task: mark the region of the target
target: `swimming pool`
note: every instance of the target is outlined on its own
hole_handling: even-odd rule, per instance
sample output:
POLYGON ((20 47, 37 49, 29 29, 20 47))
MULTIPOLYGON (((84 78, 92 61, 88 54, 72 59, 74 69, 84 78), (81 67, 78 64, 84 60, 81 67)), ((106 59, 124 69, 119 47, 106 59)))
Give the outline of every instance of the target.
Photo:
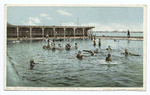
MULTIPOLYGON (((49 50, 43 49, 43 45, 47 45, 47 42, 42 40, 34 41, 30 40, 26 41, 22 41, 14 43, 11 41, 7 41, 7 77, 6 86, 22 87, 20 86, 27 87, 143 87, 143 41, 118 40, 120 42, 114 42, 114 40, 101 40, 102 44, 100 47, 98 45, 98 38, 96 41, 97 45, 95 46, 91 45, 94 43, 89 39, 75 39, 77 40, 65 41, 61 42, 64 48, 68 41, 74 47, 76 42, 78 45, 78 49, 74 49, 68 50, 63 49, 49 50), (96 48, 100 49, 100 53, 98 53, 93 56, 86 52, 81 50, 95 50, 96 48), (131 55, 126 56, 122 54, 125 48, 132 53, 142 55, 140 56, 129 56, 131 55), (80 60, 76 58, 77 52, 80 50, 82 54, 89 55, 89 57, 84 57, 84 59, 80 60), (108 65, 105 59, 109 52, 111 55, 112 62, 108 65), (33 70, 30 69, 30 59, 33 58, 36 64, 33 70), (112 51, 106 51, 106 48, 111 45, 112 51), (14 80, 15 82, 12 81, 13 76, 16 76, 14 80), (15 72, 10 73, 12 69, 15 72)), ((55 41, 56 47, 58 47, 59 41, 55 41)))

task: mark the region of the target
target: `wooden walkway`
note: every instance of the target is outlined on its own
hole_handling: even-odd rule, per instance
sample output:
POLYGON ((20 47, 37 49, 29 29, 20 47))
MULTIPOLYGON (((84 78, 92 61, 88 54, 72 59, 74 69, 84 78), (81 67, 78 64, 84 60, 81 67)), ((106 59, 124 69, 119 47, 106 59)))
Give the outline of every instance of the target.
MULTIPOLYGON (((143 37, 131 37, 129 38, 125 36, 96 36, 96 39, 111 39, 124 40, 143 40, 143 37)), ((47 39, 45 38, 39 37, 41 38, 38 37, 36 38, 27 38, 27 40, 40 40, 47 39)), ((61 38, 62 39, 64 39, 64 37, 60 37, 54 38, 55 37, 50 37, 50 39, 54 39, 57 40, 61 38)), ((9 41, 13 40, 11 41, 16 40, 18 39, 16 38, 7 38, 8 42, 9 41)), ((70 37, 72 39, 76 39, 83 38, 83 37, 70 37)), ((65 39, 68 39, 69 37, 65 37, 65 39)), ((84 37, 85 38, 90 38, 88 37, 84 37)))
POLYGON ((125 36, 96 36, 97 39, 112 39, 125 40, 143 40, 143 37, 131 37, 129 38, 125 36))

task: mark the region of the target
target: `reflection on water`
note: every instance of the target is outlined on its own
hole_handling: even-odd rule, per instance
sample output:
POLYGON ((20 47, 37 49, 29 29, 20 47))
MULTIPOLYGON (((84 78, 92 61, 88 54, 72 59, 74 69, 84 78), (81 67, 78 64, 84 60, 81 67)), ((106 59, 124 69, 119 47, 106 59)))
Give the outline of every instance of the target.
MULTIPOLYGON (((143 85, 143 41, 130 41, 130 43, 127 42, 127 40, 120 40, 119 42, 115 42, 112 40, 100 40, 102 41, 102 45, 99 48, 98 44, 98 38, 96 41, 97 45, 95 46, 91 45, 94 43, 91 40, 87 39, 85 40, 74 40, 70 41, 70 44, 74 47, 76 42, 77 44, 78 42, 78 49, 64 50, 66 49, 47 50, 43 49, 43 45, 47 45, 47 42, 43 41, 22 41, 18 43, 13 43, 10 41, 7 42, 7 65, 11 64, 13 68, 16 72, 19 79, 21 80, 16 80, 19 82, 24 84, 16 84, 16 86, 39 87, 142 87, 143 85), (126 56, 120 53, 123 52, 126 47, 131 53, 142 55, 140 56, 126 56), (84 54, 89 55, 89 57, 84 57, 84 59, 80 60, 76 58, 76 54, 80 49, 83 55, 84 54), (86 52, 82 51, 83 50, 95 50, 96 48, 100 49, 100 53, 96 53, 94 56, 90 56, 90 54, 86 52), (32 71, 31 69, 30 71, 30 59, 33 58, 36 64, 32 71), (105 59, 108 54, 109 52, 111 55, 112 62, 106 63, 105 59), (110 45, 112 49, 112 51, 106 51, 106 48, 110 45)), ((61 41, 63 48, 67 42, 68 41, 61 41)), ((7 80, 7 86, 11 86, 11 84, 9 84, 11 80, 7 80)), ((8 73, 7 78, 12 77, 8 73)), ((58 46, 58 42, 55 42, 56 46, 58 46)))
POLYGON ((130 43, 130 40, 128 40, 128 43, 130 43))

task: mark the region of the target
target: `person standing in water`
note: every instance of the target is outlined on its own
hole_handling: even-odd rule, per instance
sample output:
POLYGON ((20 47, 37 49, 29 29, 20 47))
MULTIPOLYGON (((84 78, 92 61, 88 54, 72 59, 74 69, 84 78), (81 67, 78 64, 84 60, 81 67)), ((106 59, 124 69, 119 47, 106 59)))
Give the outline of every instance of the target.
POLYGON ((35 64, 33 59, 30 59, 30 69, 34 69, 33 68, 35 64))
POLYGON ((91 33, 91 40, 93 40, 93 35, 91 33))
POLYGON ((94 40, 96 40, 96 33, 94 36, 94 40))
POLYGON ((48 38, 48 45, 47 46, 45 45, 44 44, 43 49, 47 49, 45 48, 50 49, 50 43, 49 45, 50 40, 48 38))
POLYGON ((46 39, 50 38, 49 37, 48 33, 47 35, 46 33, 46 39))
POLYGON ((94 47, 96 45, 96 41, 94 39, 93 43, 94 47))
POLYGON ((127 34, 128 39, 130 36, 130 31, 128 29, 127 34))
POLYGON ((55 43, 53 43, 52 49, 55 49, 55 43))
POLYGON ((106 61, 112 61, 110 57, 111 55, 112 54, 108 54, 107 58, 106 56, 106 61))
POLYGON ((48 44, 46 48, 50 48, 50 43, 49 45, 50 40, 48 38, 48 44))
POLYGON ((99 42, 99 46, 101 46, 101 40, 100 38, 98 44, 99 42))
POLYGON ((76 50, 78 47, 76 42, 75 45, 76 50))

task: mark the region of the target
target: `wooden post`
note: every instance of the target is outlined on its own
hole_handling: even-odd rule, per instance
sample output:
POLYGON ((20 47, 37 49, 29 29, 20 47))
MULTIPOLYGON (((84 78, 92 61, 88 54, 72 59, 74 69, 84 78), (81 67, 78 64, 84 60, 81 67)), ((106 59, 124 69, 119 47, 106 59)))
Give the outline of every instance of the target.
POLYGON ((54 39, 55 37, 55 28, 53 28, 54 32, 54 39))
POLYGON ((82 28, 83 30, 83 39, 84 37, 84 30, 86 29, 82 28))
POLYGON ((44 28, 42 28, 42 38, 44 38, 44 28))
POLYGON ((66 28, 64 28, 64 38, 65 40, 65 36, 66 28))
POLYGON ((17 25, 17 39, 19 36, 19 27, 17 25))
POLYGON ((74 29, 74 40, 75 38, 75 32, 76 28, 72 28, 74 29))
POLYGON ((32 38, 32 28, 30 26, 30 38, 32 38))

